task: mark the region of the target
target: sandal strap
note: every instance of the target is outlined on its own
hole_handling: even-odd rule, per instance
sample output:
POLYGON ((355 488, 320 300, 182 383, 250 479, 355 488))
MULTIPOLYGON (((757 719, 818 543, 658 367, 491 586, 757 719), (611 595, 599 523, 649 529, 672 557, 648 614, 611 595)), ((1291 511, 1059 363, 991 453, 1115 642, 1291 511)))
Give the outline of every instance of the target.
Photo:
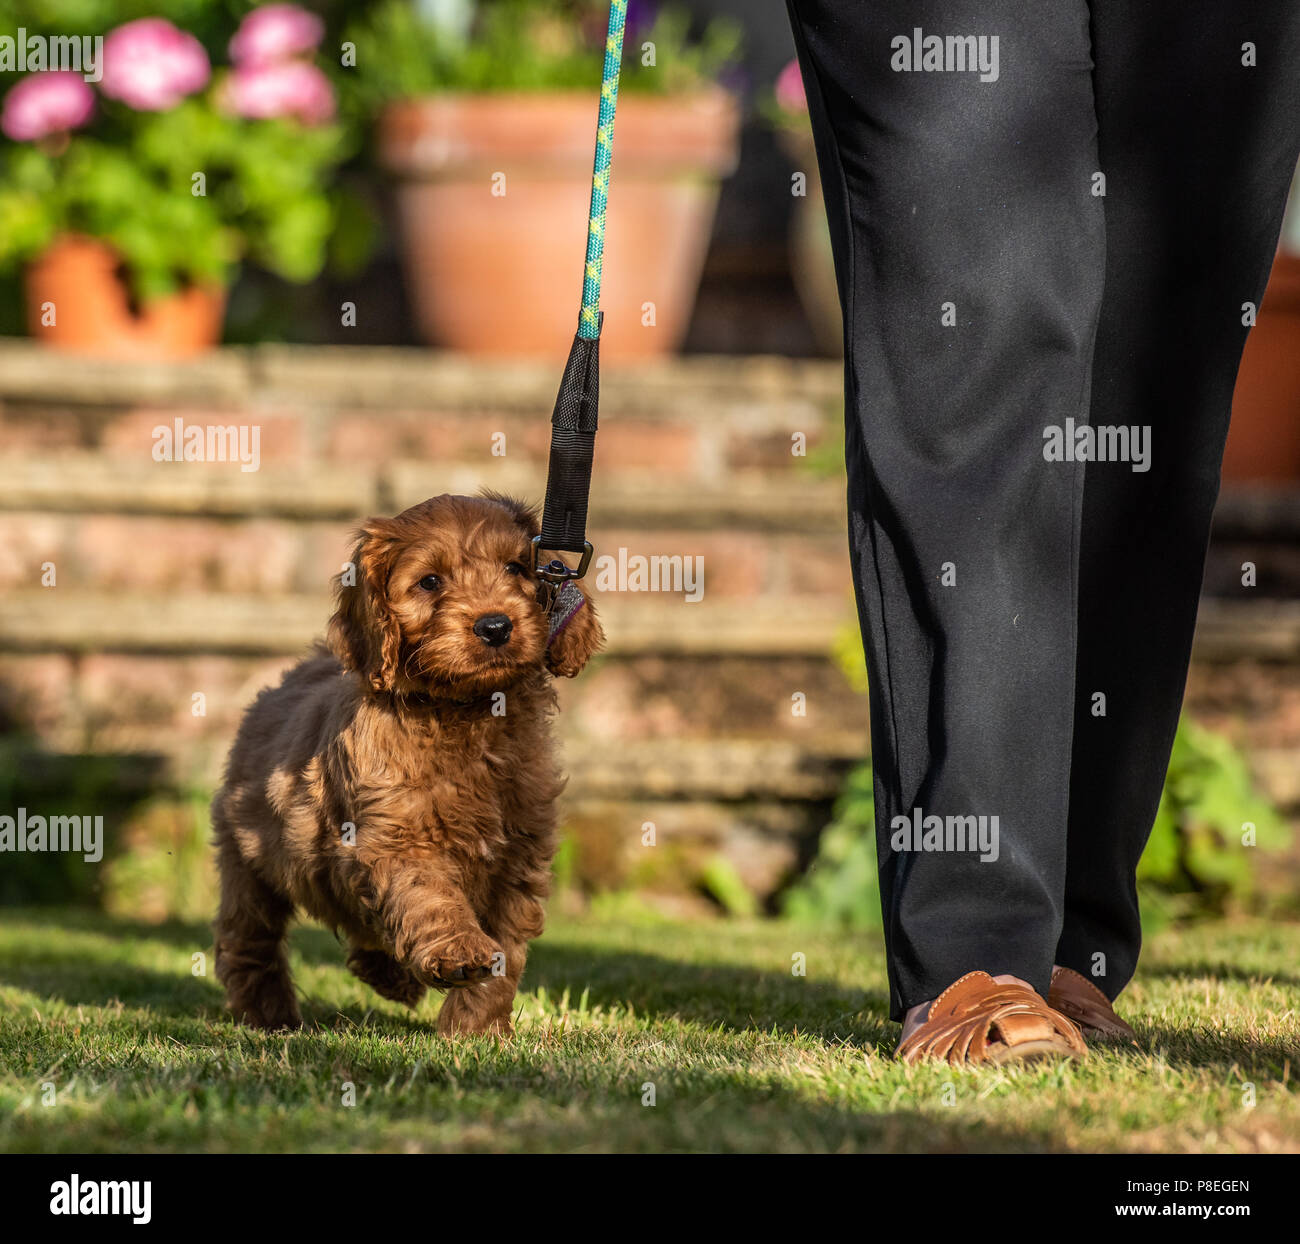
POLYGON ((1086 1033, 1137 1043, 1137 1036, 1133 1029, 1116 1014, 1109 999, 1094 983, 1075 970, 1058 966, 1053 970, 1049 992, 1049 1003, 1054 1009, 1067 1016, 1086 1033))
POLYGON ((946 989, 932 1005, 926 1021, 899 1046, 898 1057, 911 1064, 925 1058, 945 1059, 953 1065, 984 1063, 992 1051, 999 1048, 1010 1050, 1027 1043, 1056 1043, 1064 1055, 1082 1055, 1086 1049, 1079 1031, 1069 1018, 1053 1010, 1037 993, 1023 985, 998 983, 984 971, 968 973, 946 989))

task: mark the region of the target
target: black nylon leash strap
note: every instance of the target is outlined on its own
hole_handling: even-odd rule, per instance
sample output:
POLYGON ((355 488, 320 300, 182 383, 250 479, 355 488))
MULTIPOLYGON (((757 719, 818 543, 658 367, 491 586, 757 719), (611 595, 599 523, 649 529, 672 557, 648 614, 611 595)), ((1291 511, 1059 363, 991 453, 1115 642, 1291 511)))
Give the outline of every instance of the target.
POLYGON ((597 423, 599 382, 599 337, 589 338, 576 335, 562 377, 553 413, 547 486, 539 544, 542 549, 582 554, 587 551, 586 526, 597 423))
POLYGON ((582 592, 573 581, 585 576, 594 551, 585 534, 597 420, 599 373, 599 342, 604 316, 599 309, 614 125, 628 0, 610 0, 598 116, 581 303, 577 332, 565 367, 553 413, 547 487, 540 534, 532 540, 539 601, 549 615, 563 593, 571 600, 582 592), (543 550, 580 554, 576 568, 556 557, 543 565, 543 550))

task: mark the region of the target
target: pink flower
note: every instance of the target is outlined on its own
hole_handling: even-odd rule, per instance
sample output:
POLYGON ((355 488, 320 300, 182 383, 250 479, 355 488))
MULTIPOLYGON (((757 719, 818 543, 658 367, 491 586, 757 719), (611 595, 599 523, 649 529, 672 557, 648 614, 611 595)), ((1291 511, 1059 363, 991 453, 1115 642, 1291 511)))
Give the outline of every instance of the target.
POLYGON ((292 58, 301 54, 314 52, 323 37, 324 27, 319 17, 295 5, 289 4, 270 4, 253 10, 245 16, 229 45, 229 53, 233 64, 242 67, 263 67, 292 58))
POLYGON ((66 131, 80 126, 88 120, 94 110, 94 93, 79 73, 69 71, 50 71, 31 74, 18 83, 6 96, 0 118, 0 130, 13 141, 37 141, 53 133, 66 131))
POLYGON ((109 34, 104 43, 101 88, 106 95, 124 102, 133 108, 146 111, 162 111, 172 108, 185 97, 203 88, 209 80, 211 69, 207 54, 197 39, 161 18, 144 18, 124 24, 109 34))
POLYGON ((775 86, 775 96, 777 104, 782 110, 790 112, 807 112, 807 104, 805 90, 799 65, 797 60, 792 60, 782 69, 775 86))
POLYGON ((262 66, 240 65, 226 80, 222 94, 222 105, 239 116, 250 119, 264 119, 293 116, 308 126, 329 120, 334 114, 335 102, 332 86, 320 69, 305 61, 289 60, 262 66))

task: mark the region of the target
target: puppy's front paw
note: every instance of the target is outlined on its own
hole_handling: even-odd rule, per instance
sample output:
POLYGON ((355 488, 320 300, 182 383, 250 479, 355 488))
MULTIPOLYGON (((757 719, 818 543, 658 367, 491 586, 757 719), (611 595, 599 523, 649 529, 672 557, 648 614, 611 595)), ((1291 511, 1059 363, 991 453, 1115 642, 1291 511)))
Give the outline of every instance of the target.
POLYGON ((436 988, 458 987, 474 983, 503 972, 506 957, 501 946, 480 930, 474 929, 457 933, 442 939, 413 956, 411 966, 414 973, 422 982, 436 988))
POLYGON ((483 1009, 483 991, 458 991, 450 994, 446 999, 439 1014, 437 1028, 440 1035, 450 1038, 468 1035, 487 1035, 509 1040, 514 1034, 510 1004, 505 1011, 483 1009))

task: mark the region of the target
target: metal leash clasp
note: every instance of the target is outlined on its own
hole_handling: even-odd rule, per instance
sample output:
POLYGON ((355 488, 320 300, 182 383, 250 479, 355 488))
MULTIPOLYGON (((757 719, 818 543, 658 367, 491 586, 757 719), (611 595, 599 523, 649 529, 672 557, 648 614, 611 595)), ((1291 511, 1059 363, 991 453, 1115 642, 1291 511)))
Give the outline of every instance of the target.
POLYGON ((541 535, 532 538, 534 570, 538 580, 538 600, 545 614, 549 614, 553 608, 560 589, 566 581, 581 579, 585 576, 593 555, 593 547, 590 541, 584 541, 584 548, 577 568, 572 568, 558 558, 553 559, 543 565, 541 535))

